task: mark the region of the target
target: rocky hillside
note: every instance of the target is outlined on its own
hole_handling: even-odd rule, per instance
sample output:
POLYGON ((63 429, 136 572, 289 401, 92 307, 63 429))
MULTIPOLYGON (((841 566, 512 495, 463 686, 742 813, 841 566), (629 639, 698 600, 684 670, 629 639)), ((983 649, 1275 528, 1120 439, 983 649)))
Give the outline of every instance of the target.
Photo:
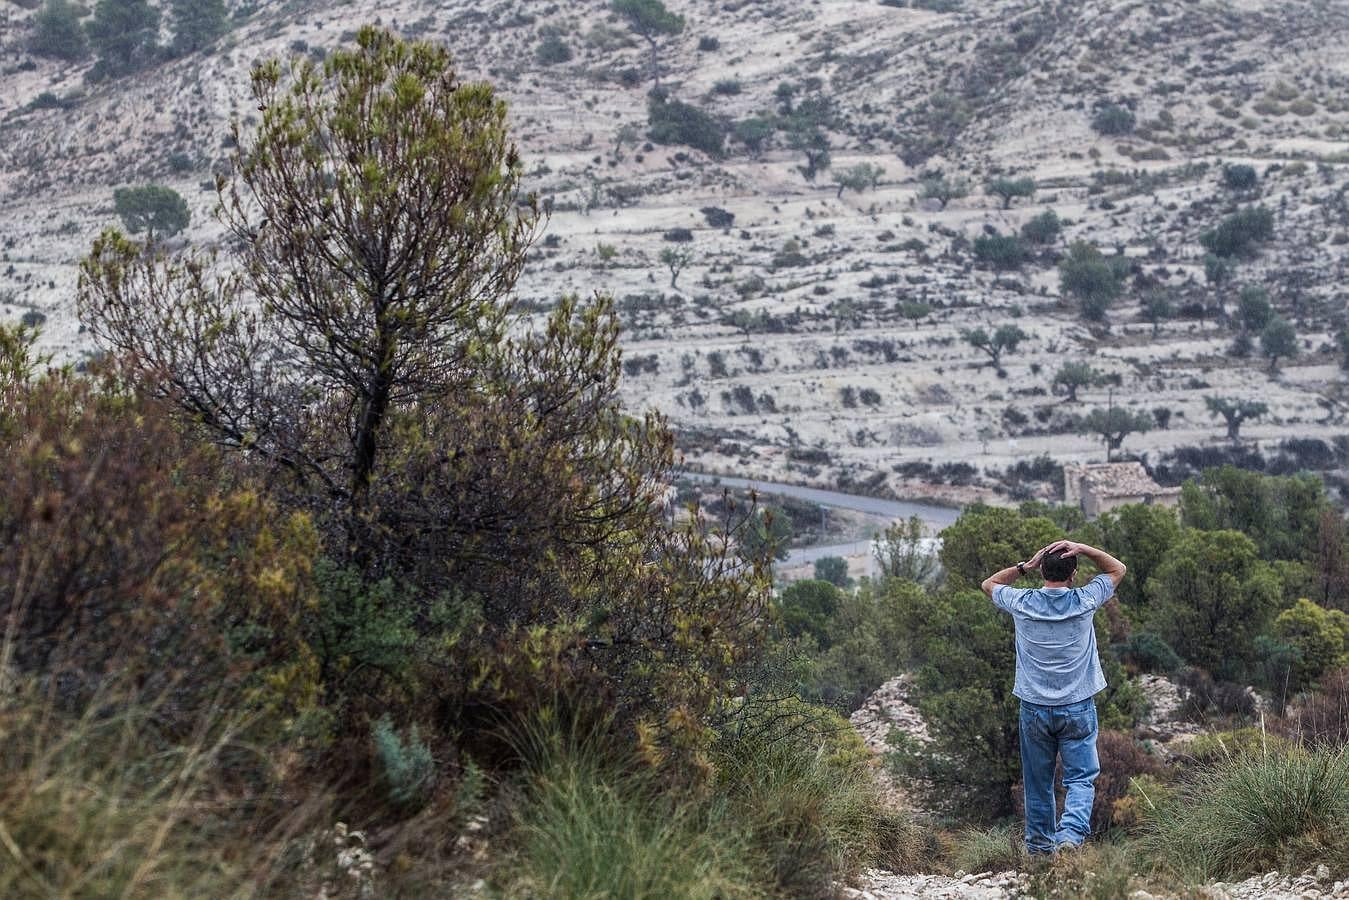
POLYGON ((1101 438, 1079 432, 1090 410, 1117 405, 1148 417, 1153 430, 1128 436, 1123 447, 1159 463, 1167 450, 1224 443, 1225 428, 1206 408, 1207 395, 1262 401, 1269 410, 1241 430, 1271 453, 1288 437, 1324 440, 1284 451, 1292 464, 1319 453, 1326 468, 1341 465, 1333 440, 1346 431, 1341 347, 1349 216, 1349 6, 1329 0, 1196 2, 877 0, 668 0, 685 21, 681 34, 661 39, 657 59, 668 102, 649 106, 650 48, 599 0, 558 4, 509 0, 356 2, 338 7, 264 1, 233 9, 230 32, 213 47, 116 80, 85 83, 87 68, 30 54, 32 10, 8 6, 0 49, 0 316, 45 318, 48 344, 69 357, 88 351, 72 312, 77 260, 99 229, 113 222, 112 188, 150 182, 173 185, 192 207, 191 243, 212 243, 213 174, 226 166, 230 119, 251 120, 246 78, 252 62, 271 55, 322 54, 367 21, 449 45, 467 76, 492 80, 508 97, 531 183, 552 209, 551 223, 520 286, 526 308, 543 308, 564 292, 612 292, 626 324, 629 401, 663 408, 679 428, 691 464, 900 495, 1014 484, 1019 496, 1051 493, 1052 465, 1009 467, 1048 454, 1055 460, 1103 458, 1101 438), (1117 278, 1117 297, 1092 312, 1062 289, 1059 266, 1077 240, 1097 246, 1117 278), (1297 357, 1270 360, 1260 352, 1263 317, 1243 317, 1238 297, 1251 286, 1266 291, 1274 313, 1294 326, 1297 357), (1200 242, 1229 216, 1257 205, 1271 212, 1271 234, 1247 248, 1200 242), (971 329, 1016 325, 1027 336, 996 361, 966 340, 971 329), (1090 363, 1103 377, 1065 404, 1051 381, 1064 362, 1090 363), (985 189, 994 180, 1034 180, 1004 198, 985 189))

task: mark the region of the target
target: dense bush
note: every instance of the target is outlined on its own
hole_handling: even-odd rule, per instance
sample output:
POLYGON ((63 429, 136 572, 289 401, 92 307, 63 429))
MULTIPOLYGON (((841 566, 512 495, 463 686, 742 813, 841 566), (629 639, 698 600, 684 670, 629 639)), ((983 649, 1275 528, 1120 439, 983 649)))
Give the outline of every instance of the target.
POLYGON ((33 18, 33 32, 29 42, 29 50, 38 55, 74 62, 84 59, 88 54, 88 43, 80 18, 80 10, 68 0, 47 0, 33 18))
POLYGON ((535 54, 539 62, 547 66, 569 62, 573 56, 573 52, 570 47, 558 33, 548 33, 541 40, 536 49, 535 54))
POLYGON ((1223 219, 1216 228, 1201 234, 1200 243, 1205 249, 1219 257, 1237 257, 1251 255, 1258 245, 1272 239, 1274 220, 1272 212, 1263 206, 1246 208, 1223 219))
POLYGON ((1125 106, 1113 103, 1108 103, 1099 107, 1092 118, 1092 128, 1100 134, 1110 136, 1129 134, 1134 130, 1136 123, 1136 118, 1133 112, 1125 106))
POLYGON ((158 55, 157 41, 161 11, 144 0, 99 0, 94 7, 93 16, 86 28, 90 42, 97 56, 97 62, 87 75, 92 80, 122 76, 139 70, 153 63, 158 55))
POLYGON ((1069 254, 1059 265, 1060 285, 1063 292, 1079 301, 1085 318, 1095 321, 1103 320, 1111 303, 1119 297, 1123 289, 1123 282, 1131 264, 1122 256, 1105 257, 1094 245, 1078 240, 1069 248, 1069 254))
POLYGON ((1062 222, 1052 209, 1048 209, 1023 224, 1021 230, 1022 239, 1035 244, 1045 245, 1054 243, 1060 235, 1062 230, 1062 222))
POLYGON ((1272 567, 1262 559, 1255 543, 1241 532, 1187 530, 1166 554, 1145 586, 1153 609, 1149 618, 1159 635, 1187 661, 1225 679, 1247 678, 1256 663, 1254 640, 1272 621, 1281 598, 1281 585, 1272 567))
POLYGON ((1029 255, 1027 249, 1017 236, 994 233, 980 235, 973 241, 973 252, 976 259, 991 268, 1001 270, 1015 270, 1024 265, 1029 255))
POLYGON ((695 148, 715 157, 722 156, 726 132, 726 125, 714 116, 686 103, 654 93, 648 103, 649 138, 656 143, 671 145, 683 145, 695 148))
POLYGON ((1133 634, 1122 644, 1117 645, 1114 649, 1122 662, 1139 670, 1147 672, 1172 673, 1181 667, 1182 661, 1173 648, 1153 632, 1141 631, 1133 634))
POLYGON ((1253 189, 1258 184, 1258 176, 1253 166, 1245 164, 1228 164, 1222 168, 1222 177, 1224 185, 1230 189, 1243 191, 1253 189))

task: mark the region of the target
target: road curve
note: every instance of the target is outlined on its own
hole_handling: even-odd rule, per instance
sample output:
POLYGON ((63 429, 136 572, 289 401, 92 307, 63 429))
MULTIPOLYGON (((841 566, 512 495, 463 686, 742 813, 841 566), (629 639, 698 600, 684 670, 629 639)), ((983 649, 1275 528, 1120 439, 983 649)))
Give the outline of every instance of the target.
POLYGON ((845 509, 897 519, 907 519, 916 515, 925 523, 937 529, 953 524, 960 514, 961 509, 907 501, 890 500, 823 489, 730 476, 719 476, 685 471, 684 477, 705 483, 716 482, 733 488, 751 488, 762 494, 774 494, 788 496, 816 503, 828 507, 845 509))

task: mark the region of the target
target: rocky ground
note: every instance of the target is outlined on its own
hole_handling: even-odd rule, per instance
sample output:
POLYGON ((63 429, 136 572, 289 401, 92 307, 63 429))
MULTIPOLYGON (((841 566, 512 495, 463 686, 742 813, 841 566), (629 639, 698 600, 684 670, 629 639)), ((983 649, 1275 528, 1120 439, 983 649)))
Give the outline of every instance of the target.
MULTIPOLYGON (((1053 883, 1048 879, 1037 880, 1027 873, 1010 871, 972 874, 958 873, 954 876, 926 875, 904 876, 873 870, 866 873, 862 888, 841 888, 841 895, 852 900, 909 900, 914 897, 932 900, 988 900, 1045 895, 1040 885, 1053 883)), ((1176 898, 1202 898, 1208 900, 1312 900, 1349 897, 1349 881, 1332 879, 1329 869, 1323 865, 1298 875, 1288 875, 1272 872, 1233 883, 1217 883, 1179 891, 1149 890, 1138 888, 1120 896, 1129 900, 1172 900, 1176 898)), ((1049 896, 1072 896, 1052 893, 1049 896)))
MULTIPOLYGON (((858 886, 839 888, 842 896, 856 900, 904 900, 908 898, 931 898, 935 900, 983 900, 1029 896, 1074 896, 1083 883, 1072 878, 1091 878, 1090 874, 1065 876, 1052 870, 1035 873, 1010 871, 973 873, 900 875, 880 870, 868 870, 858 886)), ((1272 872, 1233 883, 1216 883, 1191 890, 1164 890, 1153 885, 1144 890, 1147 879, 1137 876, 1132 880, 1141 886, 1127 894, 1129 900, 1168 900, 1179 897, 1218 900, 1244 898, 1271 898, 1275 900, 1317 900, 1321 898, 1349 898, 1349 872, 1333 873, 1323 865, 1296 875, 1272 872)), ((850 717, 850 721, 870 750, 881 756, 891 749, 886 738, 895 729, 922 743, 930 740, 927 726, 916 704, 912 675, 902 674, 881 685, 850 717)), ((1145 674, 1138 679, 1151 707, 1137 730, 1137 736, 1150 742, 1161 753, 1169 757, 1203 729, 1178 717, 1183 694, 1175 683, 1161 676, 1145 674)), ((891 801, 899 807, 917 810, 916 799, 904 785, 881 767, 877 775, 891 801)))
POLYGON ((1166 3, 1109 0, 880 3, 872 0, 669 2, 687 25, 660 48, 663 82, 675 97, 735 122, 817 102, 834 167, 807 181, 801 155, 781 131, 757 154, 731 139, 722 155, 647 143, 647 48, 598 0, 557 5, 509 0, 350 2, 338 8, 273 0, 239 9, 234 30, 216 48, 115 82, 84 84, 86 67, 32 57, 24 50, 31 13, 11 5, 0 33, 0 317, 45 317, 48 345, 70 358, 90 350, 73 316, 76 261, 111 215, 111 188, 150 180, 170 184, 187 197, 195 219, 185 238, 200 247, 214 245, 212 173, 226 167, 229 120, 255 117, 245 89, 248 66, 267 55, 322 55, 367 20, 449 45, 467 75, 489 78, 506 94, 533 188, 555 211, 520 288, 530 308, 548 307, 562 291, 614 293, 626 328, 629 404, 662 408, 678 427, 689 463, 710 469, 900 495, 981 496, 1015 482, 1018 495, 1052 495, 1051 481, 1005 471, 1045 453, 1058 460, 1101 458, 1103 446, 1072 423, 1089 409, 1112 404, 1171 418, 1124 445, 1155 460, 1174 447, 1220 443, 1224 432, 1203 405, 1210 393, 1266 401, 1271 412, 1242 431, 1271 448, 1288 436, 1331 440, 1345 432, 1343 384, 1333 334, 1344 311, 1349 145, 1349 9, 1317 0, 1166 3), (1075 239, 1128 255, 1134 270, 1104 324, 1087 325, 1060 292, 1055 263, 1075 239), (1235 292, 1247 283, 1267 288, 1277 309, 1296 324, 1302 353, 1274 373, 1260 356, 1233 356, 1235 292), (1217 287, 1207 283, 1199 235, 1234 209, 1260 202, 1276 212, 1276 238, 1217 287), (995 270, 973 256, 976 237, 1014 231, 1047 209, 1064 220, 1063 235, 1014 269, 995 270), (1014 322, 1031 336, 995 370, 961 332, 1014 322), (1114 382, 1084 390, 1077 405, 1060 404, 1050 380, 1063 360, 1090 361, 1114 382), (1090 127, 1096 109, 1107 102, 1131 107, 1138 125, 1130 134, 1103 136, 1090 127), (885 170, 874 190, 839 192, 830 174, 865 162, 885 170), (996 176, 1034 177, 1036 196, 1005 205, 982 188, 996 176), (967 180, 970 193, 944 204, 922 197, 925 178, 967 180), (1245 193, 1223 187, 1223 165, 1252 164, 1260 182, 1245 193), (546 35, 560 36, 573 58, 547 65, 537 53, 546 35), (1178 315, 1153 324, 1144 302, 1162 293, 1178 315), (676 281, 659 259, 671 247, 691 256, 676 281))

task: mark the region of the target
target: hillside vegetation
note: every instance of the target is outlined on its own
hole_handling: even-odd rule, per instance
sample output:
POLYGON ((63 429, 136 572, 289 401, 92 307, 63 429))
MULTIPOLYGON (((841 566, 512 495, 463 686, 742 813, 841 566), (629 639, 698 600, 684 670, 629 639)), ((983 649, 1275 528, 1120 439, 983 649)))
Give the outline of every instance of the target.
POLYGON ((376 26, 299 9, 101 0, 93 10, 48 0, 5 36, 21 59, 6 76, 2 219, 14 321, 0 333, 0 895, 19 897, 827 897, 911 875, 1021 869, 998 885, 1047 896, 1179 893, 1276 869, 1343 895, 1349 868, 1349 537, 1337 494, 1339 373, 1340 74, 1312 65, 1346 25, 1337 6, 1313 3, 1278 18, 1261 6, 862 4, 504 4, 368 11, 376 26), (1020 795, 1012 625, 976 587, 990 573, 1063 536, 1110 548, 1130 572, 1095 624, 1109 688, 1098 697, 1103 767, 1088 853, 1046 869, 1023 857, 1016 840, 1020 795), (917 518, 879 535, 877 576, 854 584, 838 558, 787 588, 771 579, 792 524, 755 501, 675 489, 681 452, 694 462, 900 492, 950 472, 965 497, 1013 494, 1020 505, 970 503, 933 549, 917 518), (1099 430, 1149 440, 1159 476, 1183 482, 1178 509, 1129 504, 1092 521, 1049 497, 1061 461, 1093 453, 1099 430), (883 759, 842 718, 903 671, 921 730, 890 733, 883 759), (1268 60, 1245 72, 1209 46, 1268 60), (1165 718, 1150 708, 1160 683, 1178 700, 1165 718), (1181 103, 1198 85, 1228 99, 1181 103))
MULTIPOLYGON (((519 284, 524 301, 542 311, 567 292, 612 292, 624 327, 627 403, 656 406, 672 418, 691 463, 884 492, 979 496, 978 487, 1048 497, 1049 481, 1008 486, 1007 466, 1034 455, 1098 459, 1104 449, 1089 413, 1113 404, 1137 419, 1123 449, 1184 469, 1167 451, 1196 447, 1221 457, 1225 425, 1207 398, 1266 403, 1241 433, 1276 459, 1288 434, 1319 442, 1320 468, 1340 465, 1344 261, 1349 233, 1344 188, 1348 15, 1335 3, 879 3, 875 2, 670 4, 682 27, 651 40, 602 0, 560 5, 486 1, 429 8, 398 2, 365 13, 408 36, 442 40, 466 75, 491 79, 509 99, 529 186, 552 214, 519 284), (976 464, 973 486, 935 479, 925 464, 953 458, 976 464), (973 336, 1007 327, 1025 335, 994 362, 973 336), (1063 406, 1062 366, 1085 365, 1096 372, 1063 406), (647 97, 658 73, 661 99, 647 97)), ((196 51, 173 50, 171 10, 161 24, 167 50, 118 78, 89 80, 96 56, 74 62, 31 53, 34 14, 11 10, 0 147, 6 315, 46 317, 45 343, 67 356, 88 351, 71 311, 75 261, 111 216, 112 188, 141 182, 173 185, 193 209, 192 242, 215 242, 213 173, 224 171, 233 117, 248 125, 259 113, 243 99, 248 66, 263 55, 321 55, 349 35, 360 5, 337 14, 277 3, 231 8, 221 33, 196 51)))

